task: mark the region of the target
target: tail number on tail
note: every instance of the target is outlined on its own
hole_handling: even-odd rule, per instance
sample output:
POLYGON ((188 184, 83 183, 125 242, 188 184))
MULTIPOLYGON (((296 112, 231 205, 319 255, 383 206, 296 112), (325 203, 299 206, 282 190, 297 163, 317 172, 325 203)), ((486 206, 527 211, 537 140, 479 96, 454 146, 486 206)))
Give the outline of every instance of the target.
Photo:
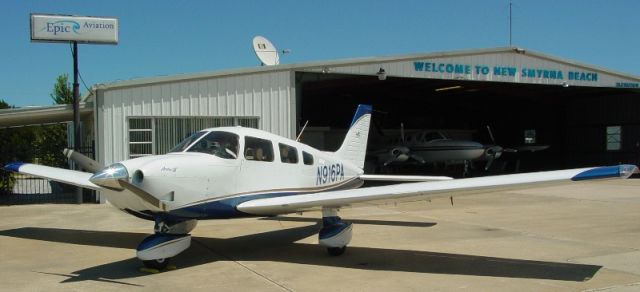
POLYGON ((344 167, 342 163, 335 163, 337 164, 326 165, 322 165, 317 167, 316 185, 326 184, 327 183, 331 183, 344 180, 344 167))

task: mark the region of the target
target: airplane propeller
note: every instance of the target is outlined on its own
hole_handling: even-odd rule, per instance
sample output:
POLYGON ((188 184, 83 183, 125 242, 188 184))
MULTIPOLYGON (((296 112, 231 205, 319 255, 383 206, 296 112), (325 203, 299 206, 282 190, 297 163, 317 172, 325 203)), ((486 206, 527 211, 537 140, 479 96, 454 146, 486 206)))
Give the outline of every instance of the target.
POLYGON ((104 166, 98 162, 76 151, 69 149, 65 148, 63 151, 64 155, 69 159, 75 162, 79 166, 84 169, 93 173, 95 173, 100 170, 104 168, 104 166))
POLYGON ((422 164, 427 162, 421 157, 417 155, 411 154, 411 150, 406 146, 406 142, 404 129, 404 125, 402 122, 400 125, 400 142, 402 146, 398 146, 391 149, 390 154, 390 158, 384 162, 384 167, 394 162, 401 162, 399 163, 405 162, 410 159, 415 160, 422 164))
POLYGON ((505 152, 517 152, 517 150, 516 149, 504 148, 500 146, 496 143, 495 138, 489 125, 486 126, 490 138, 492 143, 492 145, 487 148, 485 154, 487 158, 487 162, 484 168, 485 171, 488 171, 495 160, 496 159, 500 157, 505 152))

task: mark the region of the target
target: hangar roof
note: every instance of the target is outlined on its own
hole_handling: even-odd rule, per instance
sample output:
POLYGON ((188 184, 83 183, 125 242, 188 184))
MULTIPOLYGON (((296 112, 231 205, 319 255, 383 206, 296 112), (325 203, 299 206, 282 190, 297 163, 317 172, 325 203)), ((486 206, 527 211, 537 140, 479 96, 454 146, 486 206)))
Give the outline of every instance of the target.
MULTIPOLYGON (((187 81, 260 73, 289 71, 319 73, 339 73, 357 75, 375 75, 378 69, 385 65, 388 76, 458 80, 499 81, 506 82, 523 81, 520 83, 547 84, 559 84, 563 80, 538 79, 534 80, 520 77, 496 76, 484 75, 476 76, 472 74, 463 75, 442 71, 438 72, 437 66, 450 65, 458 65, 467 66, 474 71, 478 65, 472 60, 483 60, 490 64, 501 55, 505 56, 506 63, 510 63, 513 68, 504 67, 504 69, 514 69, 518 65, 536 63, 544 63, 546 67, 561 68, 556 70, 579 70, 600 73, 609 82, 599 87, 615 87, 640 90, 640 77, 543 54, 525 49, 514 47, 502 47, 498 48, 452 51, 380 57, 373 57, 311 62, 296 64, 285 64, 197 73, 184 74, 127 80, 94 85, 89 93, 82 97, 83 102, 91 102, 95 89, 106 90, 187 81), (419 69, 415 63, 421 63, 426 67, 419 69)), ((0 128, 37 124, 66 122, 72 120, 72 110, 69 104, 52 106, 0 110, 0 128)), ((82 114, 92 113, 91 106, 83 103, 81 107, 82 114)), ((579 81, 570 85, 587 86, 596 85, 588 82, 579 81)), ((518 68, 517 74, 522 74, 523 68, 518 68)))
MULTIPOLYGON (((0 128, 18 127, 21 126, 37 125, 68 122, 73 120, 73 105, 69 104, 67 105, 60 105, 37 107, 30 107, 7 109, 0 110, 0 128)), ((80 109, 81 115, 92 113, 92 107, 84 103, 80 103, 80 109)))
MULTIPOLYGON (((469 60, 456 58, 472 57, 484 55, 509 54, 516 56, 527 56, 561 66, 567 66, 573 68, 578 68, 590 72, 596 72, 619 78, 625 82, 619 87, 613 82, 610 87, 636 88, 640 82, 640 77, 564 59, 517 47, 501 47, 499 48, 467 50, 414 54, 394 56, 357 58, 326 61, 318 61, 296 64, 285 64, 226 70, 210 72, 182 74, 170 76, 163 76, 119 81, 95 85, 96 88, 105 90, 154 84, 205 79, 217 77, 250 74, 266 72, 295 71, 322 72, 328 68, 369 65, 379 66, 386 63, 421 60, 438 60, 442 59, 459 60, 469 60)), ((440 78, 429 75, 420 75, 416 76, 398 76, 401 77, 415 77, 440 78)), ((506 79, 498 79, 484 80, 480 78, 479 81, 510 81, 506 79)), ((374 75, 376 71, 371 71, 370 74, 359 74, 362 75, 374 75)), ((337 70, 329 72, 344 73, 337 70)), ((387 69, 388 74, 394 73, 387 69)), ((567 79, 568 75, 563 77, 567 79)))

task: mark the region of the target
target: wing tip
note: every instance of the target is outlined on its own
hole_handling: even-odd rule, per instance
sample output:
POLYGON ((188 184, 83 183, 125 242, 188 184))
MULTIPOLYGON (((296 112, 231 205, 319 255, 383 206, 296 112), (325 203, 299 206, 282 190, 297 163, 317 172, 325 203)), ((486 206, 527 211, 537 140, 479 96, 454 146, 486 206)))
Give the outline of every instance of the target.
POLYGON ((577 181, 594 179, 609 178, 613 178, 617 177, 625 179, 636 173, 640 172, 639 171, 637 166, 629 164, 625 164, 621 165, 602 167, 598 167, 587 170, 580 173, 571 178, 572 181, 577 181))
POLYGON ((4 169, 7 171, 15 172, 19 172, 20 167, 26 163, 20 162, 13 162, 4 166, 4 169))

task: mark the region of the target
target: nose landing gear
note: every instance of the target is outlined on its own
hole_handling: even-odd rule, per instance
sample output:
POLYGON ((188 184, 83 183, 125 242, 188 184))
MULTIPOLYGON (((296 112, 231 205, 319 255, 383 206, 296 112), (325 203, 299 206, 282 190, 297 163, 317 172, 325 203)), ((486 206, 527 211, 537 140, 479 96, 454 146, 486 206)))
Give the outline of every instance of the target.
POLYGON ((171 258, 187 249, 190 245, 191 241, 191 235, 187 234, 197 225, 197 220, 189 220, 176 223, 168 223, 158 220, 155 225, 155 233, 145 238, 137 247, 137 256, 147 268, 158 270, 162 270, 166 268, 171 258))

